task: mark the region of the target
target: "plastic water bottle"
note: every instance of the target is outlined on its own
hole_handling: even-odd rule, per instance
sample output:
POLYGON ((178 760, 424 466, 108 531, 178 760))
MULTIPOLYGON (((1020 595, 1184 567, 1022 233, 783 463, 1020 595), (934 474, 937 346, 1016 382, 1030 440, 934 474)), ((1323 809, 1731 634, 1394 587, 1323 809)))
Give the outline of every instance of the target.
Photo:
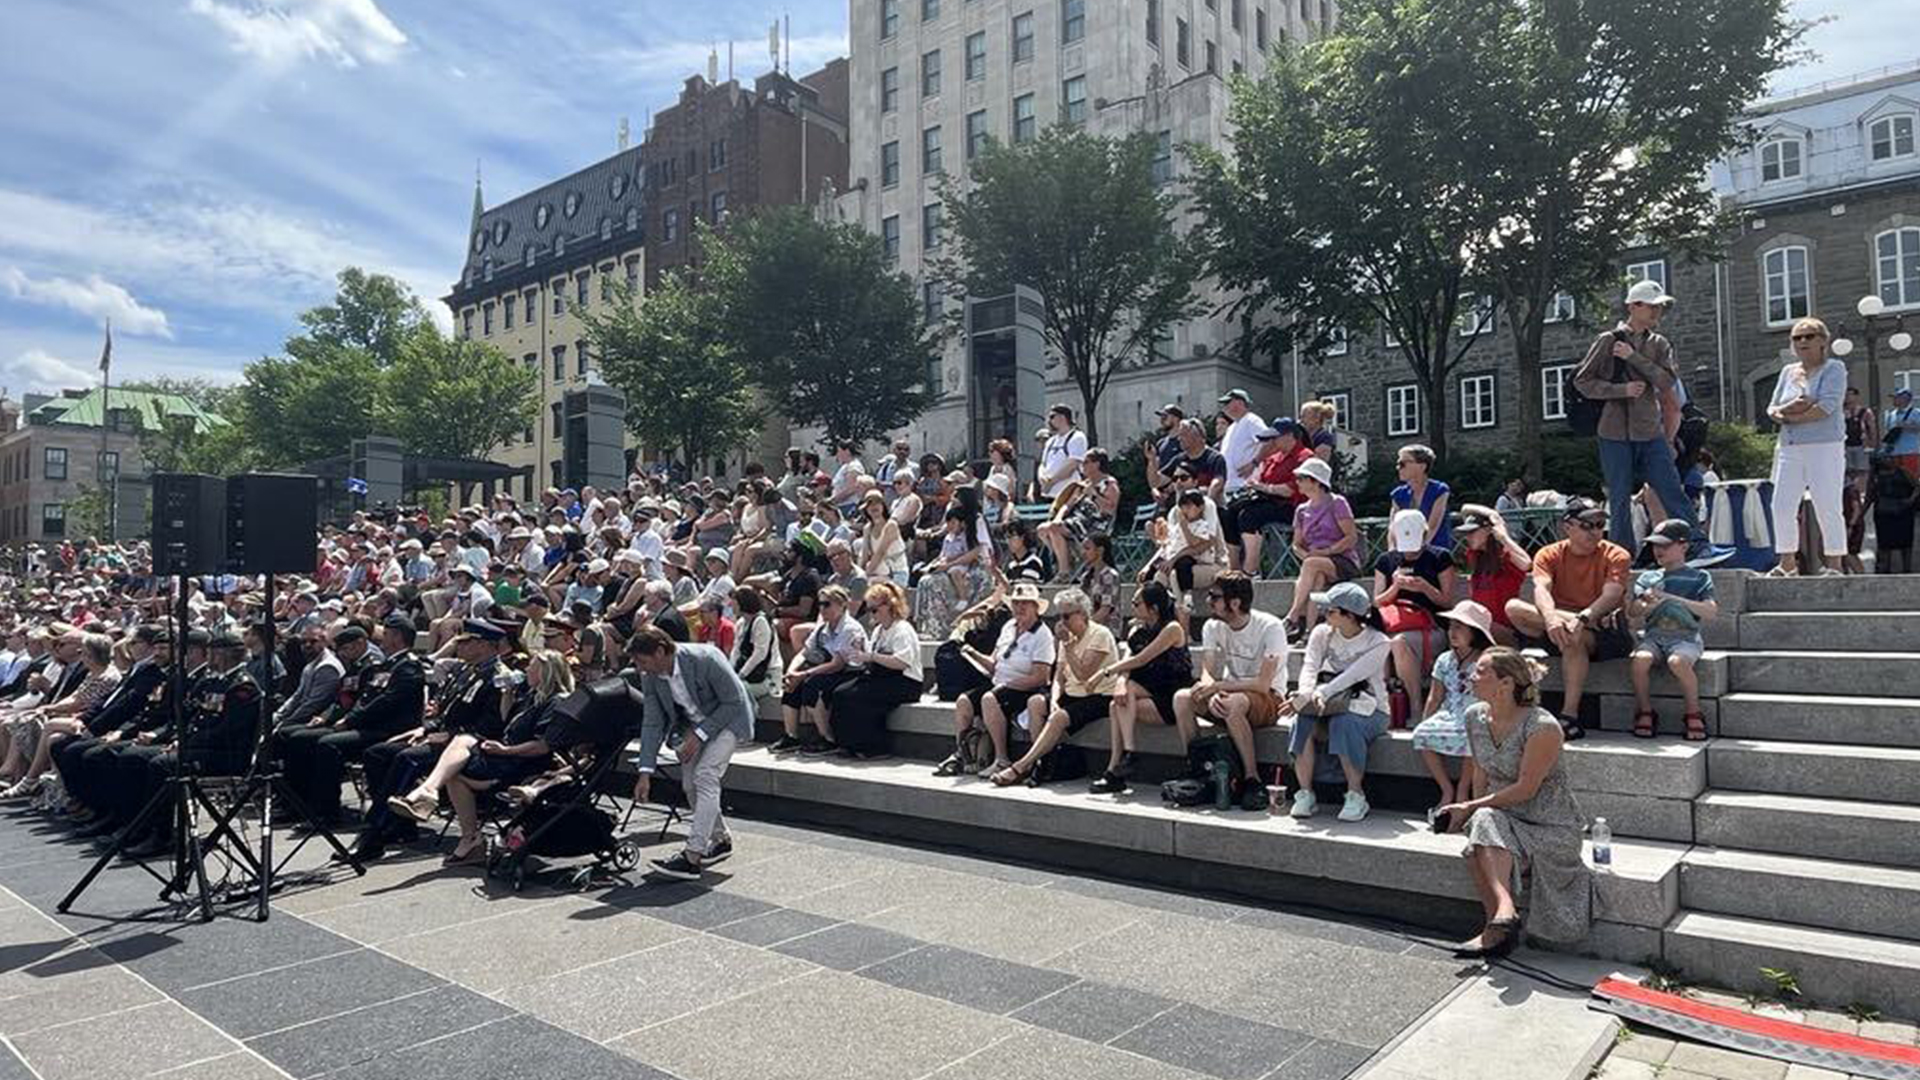
POLYGON ((1598 871, 1610 872, 1612 864, 1611 829, 1604 816, 1594 819, 1590 832, 1593 864, 1598 871))
POLYGON ((1214 798, 1216 809, 1223 810, 1229 809, 1231 805, 1231 800, 1229 776, 1229 769, 1226 763, 1221 761, 1215 761, 1212 766, 1212 776, 1215 789, 1214 798))

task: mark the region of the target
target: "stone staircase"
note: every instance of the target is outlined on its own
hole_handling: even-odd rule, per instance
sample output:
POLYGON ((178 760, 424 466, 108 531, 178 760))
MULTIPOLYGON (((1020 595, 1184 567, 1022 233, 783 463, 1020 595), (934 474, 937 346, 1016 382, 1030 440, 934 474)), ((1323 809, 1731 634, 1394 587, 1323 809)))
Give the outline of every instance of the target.
MULTIPOLYGON (((1829 1004, 1868 1003, 1893 1015, 1920 1015, 1920 662, 1920 577, 1779 580, 1716 573, 1722 612, 1698 670, 1711 739, 1703 744, 1680 740, 1678 698, 1659 698, 1663 736, 1650 742, 1627 735, 1633 706, 1624 661, 1594 667, 1588 709, 1601 728, 1567 749, 1568 774, 1587 815, 1607 817, 1616 836, 1614 870, 1598 877, 1596 924, 1583 951, 1625 961, 1661 960, 1703 983, 1766 991, 1760 967, 1793 970, 1806 997, 1829 1004)), ((925 700, 899 709, 888 722, 894 758, 873 763, 773 757, 757 746, 740 752, 729 775, 730 798, 749 810, 1166 884, 1384 915, 1455 932, 1471 926, 1479 911, 1459 858, 1460 840, 1428 832, 1423 814, 1435 794, 1406 731, 1388 732, 1370 755, 1368 791, 1376 810, 1365 823, 1338 823, 1329 809, 1310 821, 1236 811, 1172 810, 1159 803, 1154 781, 1174 773, 1182 759, 1171 729, 1142 728, 1139 748, 1146 764, 1131 796, 1091 796, 1077 779, 1038 789, 999 789, 975 778, 933 778, 930 767, 951 745, 952 706, 925 700)), ((1105 761, 1109 726, 1101 721, 1073 737, 1095 770, 1105 761)), ((1285 762, 1285 725, 1259 733, 1258 750, 1265 768, 1285 762)), ((1261 583, 1260 608, 1284 611, 1291 582, 1261 583)), ((768 703, 760 731, 764 740, 777 735, 778 704, 768 703)), ((1656 675, 1655 695, 1678 693, 1664 675, 1656 675)))

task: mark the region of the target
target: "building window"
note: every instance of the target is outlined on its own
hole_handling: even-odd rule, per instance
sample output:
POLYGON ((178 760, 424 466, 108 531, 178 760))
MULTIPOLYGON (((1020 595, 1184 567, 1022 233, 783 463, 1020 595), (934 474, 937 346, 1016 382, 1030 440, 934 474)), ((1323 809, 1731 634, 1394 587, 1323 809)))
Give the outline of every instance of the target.
POLYGON ((1205 67, 1205 72, 1211 74, 1218 74, 1218 50, 1215 42, 1209 40, 1204 43, 1205 67))
POLYGON ((552 298, 552 315, 557 316, 564 315, 565 306, 565 278, 553 280, 550 290, 552 298))
POLYGON ((662 227, 662 237, 665 242, 672 242, 678 240, 680 229, 680 214, 678 208, 668 208, 663 212, 662 227))
MULTIPOLYGON (((562 438, 563 419, 562 404, 557 402, 550 405, 550 436, 555 439, 562 438)), ((556 460, 553 465, 556 483, 561 469, 561 463, 556 460)))
POLYGON ((1629 285, 1644 280, 1657 282, 1664 292, 1668 287, 1668 267, 1665 259, 1654 259, 1645 261, 1626 264, 1625 275, 1629 285))
POLYGON ((1893 386, 1895 391, 1906 390, 1920 392, 1920 370, 1909 369, 1893 372, 1893 386))
POLYGON ((941 129, 938 124, 923 130, 922 151, 922 171, 924 175, 932 176, 942 172, 942 152, 941 129))
POLYGON ((1495 376, 1491 374, 1464 376, 1460 382, 1460 423, 1463 430, 1493 428, 1497 421, 1497 400, 1495 376))
POLYGON ((97 471, 98 477, 103 480, 111 480, 118 478, 119 468, 119 453, 115 451, 101 451, 98 456, 97 471))
POLYGON ((710 197, 709 202, 710 220, 717 225, 723 223, 727 217, 728 211, 727 192, 714 192, 710 197))
POLYGON ((929 281, 922 284, 923 321, 930 325, 935 323, 942 317, 944 309, 944 295, 938 283, 929 281))
POLYGON ((987 50, 986 33, 982 31, 969 35, 965 41, 965 76, 968 81, 977 81, 985 78, 987 67, 987 50))
POLYGON ((639 281, 640 261, 638 257, 628 257, 624 262, 624 269, 625 283, 629 290, 637 289, 639 281))
POLYGON ((972 161, 985 151, 989 137, 988 114, 984 109, 968 114, 966 121, 966 133, 967 139, 966 154, 967 160, 972 161))
POLYGON ((1086 0, 1061 0, 1062 14, 1062 44, 1070 44, 1083 40, 1086 33, 1086 0))
POLYGON ((524 355, 523 362, 527 370, 538 378, 539 355, 531 352, 524 355))
POLYGON ((1062 85, 1062 118, 1065 123, 1077 125, 1085 123, 1088 113, 1086 77, 1082 76, 1075 76, 1064 81, 1062 85))
POLYGON ((1794 137, 1776 137, 1762 144, 1760 148, 1761 179, 1764 184, 1797 178, 1802 175, 1803 167, 1804 145, 1801 139, 1794 137))
POLYGON ((1920 305, 1920 228, 1908 227, 1880 233, 1875 239, 1877 292, 1886 305, 1896 307, 1920 305))
POLYGON ((1769 250, 1763 257, 1763 271, 1766 322, 1771 326, 1785 326, 1810 314, 1810 297, 1807 250, 1800 245, 1769 250))
POLYGON ((1544 318, 1545 323, 1553 323, 1570 321, 1576 316, 1576 301, 1572 294, 1565 292, 1557 292, 1552 299, 1549 309, 1544 318))
POLYGON ((921 6, 922 12, 921 17, 923 21, 931 21, 939 16, 941 7, 940 0, 921 0, 921 6))
POLYGON ((65 509, 63 504, 49 503, 43 505, 42 528, 42 536, 55 537, 65 536, 65 509))
POLYGON ((552 379, 557 382, 565 379, 566 363, 566 355, 567 347, 563 345, 552 346, 552 379))
POLYGON ((1402 342, 1395 332, 1395 327, 1390 323, 1382 323, 1383 334, 1383 343, 1385 348, 1401 348, 1402 342))
POLYGON ((584 310, 590 305, 590 295, 589 288, 591 276, 591 271, 586 271, 577 275, 575 280, 576 290, 576 305, 584 310))
POLYGON ((897 265, 900 257, 900 222, 897 214, 883 219, 882 228, 883 254, 888 265, 897 265))
POLYGON ((1385 391, 1386 409, 1386 435, 1390 437, 1400 437, 1418 434, 1421 429, 1418 385, 1409 383, 1388 386, 1385 391))
POLYGON ((1335 392, 1323 392, 1317 395, 1317 399, 1334 407, 1335 415, 1331 422, 1336 427, 1352 427, 1351 394, 1345 390, 1335 392))
POLYGON ((942 242, 943 206, 937 203, 923 206, 921 243, 923 251, 930 252, 939 250, 942 242))
POLYGON ((1326 344, 1320 350, 1321 355, 1327 357, 1334 357, 1345 356, 1349 351, 1349 340, 1347 331, 1344 325, 1335 325, 1326 328, 1324 332, 1326 344))
POLYGON ((922 60, 922 96, 926 98, 938 96, 941 91, 941 54, 939 50, 934 50, 924 54, 922 60))
POLYGON ((1231 26, 1237 32, 1244 32, 1244 0, 1230 0, 1231 26))
POLYGON ((1146 36, 1149 43, 1158 48, 1161 43, 1161 0, 1146 0, 1146 36))
POLYGON ((610 263, 600 267, 599 282, 599 299, 602 304, 609 302, 612 298, 613 281, 612 272, 614 266, 610 263))
POLYGON ((1034 25, 1034 14, 1030 11, 1015 15, 1012 21, 1012 57, 1014 64, 1032 60, 1035 52, 1034 25))
POLYGON ((1152 163, 1152 181, 1157 186, 1162 186, 1172 181, 1174 175, 1172 134, 1170 130, 1162 130, 1156 134, 1155 154, 1152 163))
POLYGON ((575 342, 574 350, 576 366, 576 374, 582 377, 586 375, 589 369, 589 353, 585 340, 575 342))
POLYGON ((1456 329, 1460 337, 1474 337, 1491 329, 1494 324, 1495 303, 1493 297, 1483 295, 1476 297, 1464 297, 1462 305, 1456 316, 1456 329))
POLYGON ((881 15, 880 36, 882 40, 892 39, 898 33, 900 20, 900 8, 901 0, 881 0, 881 15))
POLYGON ((538 287, 526 290, 523 297, 527 321, 530 325, 533 322, 538 308, 538 287))
POLYGON ((1190 69, 1192 65, 1191 36, 1191 29, 1186 20, 1176 18, 1176 60, 1183 69, 1190 69))
POLYGON ((900 180, 900 151, 898 141, 884 143, 881 149, 881 178, 883 189, 897 186, 900 180))
POLYGON ((1037 124, 1034 97, 1031 93, 1014 98, 1013 106, 1012 141, 1016 144, 1024 143, 1034 139, 1037 133, 1037 124))
POLYGON ((471 339, 474 335, 474 313, 472 309, 468 309, 462 312, 462 337, 466 339, 471 339))
POLYGON ((1269 34, 1267 11, 1263 8, 1256 8, 1255 15, 1255 25, 1256 47, 1263 52, 1268 48, 1269 34))
POLYGON ((47 447, 43 453, 43 478, 47 480, 65 480, 68 476, 68 452, 65 448, 47 447))
POLYGON ((1542 419, 1547 420, 1564 420, 1567 415, 1567 387, 1578 365, 1573 362, 1544 366, 1541 371, 1541 389, 1542 419))
POLYGON ((899 72, 897 67, 884 69, 881 74, 881 100, 880 105, 882 113, 891 113, 897 111, 900 97, 899 72))
POLYGON ((482 305, 482 336, 490 336, 493 332, 495 306, 491 301, 482 305))
POLYGON ((1869 129, 1870 157, 1875 162, 1913 155, 1915 151, 1915 118, 1911 115, 1898 115, 1883 118, 1874 122, 1869 129))
POLYGON ((727 159, 727 147, 725 139, 711 141, 709 148, 709 171, 719 171, 725 167, 727 159))

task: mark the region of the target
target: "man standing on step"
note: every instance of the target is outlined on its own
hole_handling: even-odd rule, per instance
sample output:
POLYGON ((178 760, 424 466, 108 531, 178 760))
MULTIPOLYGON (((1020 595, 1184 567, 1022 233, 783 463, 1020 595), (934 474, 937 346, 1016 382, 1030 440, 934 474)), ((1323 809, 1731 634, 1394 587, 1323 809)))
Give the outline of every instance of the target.
POLYGON ((652 861, 660 875, 687 880, 698 879, 706 867, 731 855, 732 842, 721 816, 722 780, 737 745, 753 738, 753 700, 725 654, 709 644, 677 643, 656 627, 637 628, 627 646, 635 668, 627 673, 630 684, 637 676, 639 684, 632 692, 644 710, 633 800, 648 802, 660 747, 672 735, 679 739, 673 750, 693 813, 684 850, 669 859, 652 861))
POLYGON ((1589 499, 1575 497, 1565 506, 1564 539, 1544 547, 1533 558, 1533 601, 1509 600, 1506 610, 1524 648, 1543 648, 1551 655, 1560 655, 1563 695, 1559 721, 1568 742, 1585 737, 1578 713, 1590 663, 1626 657, 1633 648, 1633 638, 1624 623, 1621 609, 1632 559, 1627 549, 1602 538, 1608 523, 1608 512, 1589 499))

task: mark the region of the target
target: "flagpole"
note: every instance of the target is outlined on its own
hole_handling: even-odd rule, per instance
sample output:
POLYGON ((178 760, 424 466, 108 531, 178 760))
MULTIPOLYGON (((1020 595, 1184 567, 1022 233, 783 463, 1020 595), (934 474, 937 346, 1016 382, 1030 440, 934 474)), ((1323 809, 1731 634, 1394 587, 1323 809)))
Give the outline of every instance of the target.
POLYGON ((114 543, 117 530, 117 462, 113 477, 109 478, 105 469, 109 444, 111 412, 110 394, 111 322, 109 318, 106 322, 104 346, 101 360, 102 390, 101 446, 96 465, 96 475, 103 488, 105 511, 104 533, 106 543, 114 543))

